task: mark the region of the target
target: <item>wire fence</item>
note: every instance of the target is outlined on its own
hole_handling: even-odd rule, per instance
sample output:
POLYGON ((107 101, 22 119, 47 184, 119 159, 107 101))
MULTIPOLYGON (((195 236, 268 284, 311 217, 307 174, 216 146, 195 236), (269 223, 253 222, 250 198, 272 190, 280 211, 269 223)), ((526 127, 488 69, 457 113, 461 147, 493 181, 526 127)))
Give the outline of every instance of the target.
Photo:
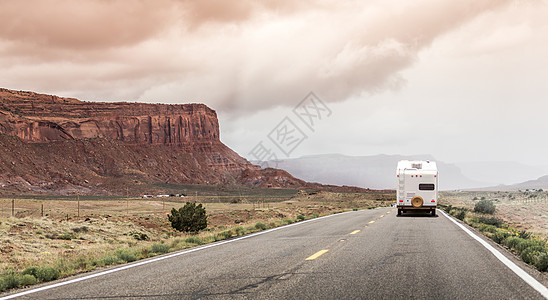
POLYGON ((44 217, 49 217, 58 219, 67 218, 79 218, 97 216, 137 216, 168 213, 173 208, 178 208, 182 206, 187 202, 203 203, 207 205, 217 204, 221 205, 242 204, 251 209, 261 209, 270 208, 272 202, 277 202, 288 200, 288 197, 232 196, 190 196, 185 198, 175 197, 132 198, 113 200, 53 200, 9 198, 0 199, 0 217, 31 217, 35 218, 44 217))

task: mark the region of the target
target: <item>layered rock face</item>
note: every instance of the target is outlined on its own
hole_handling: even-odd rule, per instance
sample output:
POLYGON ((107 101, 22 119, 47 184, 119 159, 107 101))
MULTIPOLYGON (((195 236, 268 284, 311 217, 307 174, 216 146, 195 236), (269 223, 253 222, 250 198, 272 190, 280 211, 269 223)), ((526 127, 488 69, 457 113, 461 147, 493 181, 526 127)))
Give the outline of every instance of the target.
POLYGON ((29 92, 0 89, 0 193, 44 193, 67 194, 75 193, 88 194, 125 194, 129 186, 134 193, 146 193, 150 183, 235 184, 276 187, 302 186, 306 183, 293 177, 286 172, 280 171, 273 176, 244 159, 221 142, 219 138, 219 125, 215 111, 202 104, 168 105, 164 104, 110 103, 82 102, 76 99, 46 95, 29 92))
POLYGON ((202 104, 167 105, 163 104, 111 103, 103 103, 83 102, 75 99, 25 92, 0 89, 0 132, 16 136, 27 142, 45 142, 92 138, 107 138, 121 141, 127 144, 157 144, 186 146, 195 142, 212 142, 219 141, 219 127, 215 111, 202 104))

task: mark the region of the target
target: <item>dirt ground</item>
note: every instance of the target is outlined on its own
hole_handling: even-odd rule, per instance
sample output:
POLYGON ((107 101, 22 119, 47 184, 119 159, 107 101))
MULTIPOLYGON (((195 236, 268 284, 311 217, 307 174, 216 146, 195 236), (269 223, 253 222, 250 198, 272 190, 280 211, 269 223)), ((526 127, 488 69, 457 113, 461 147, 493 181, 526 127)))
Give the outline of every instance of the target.
POLYGON ((493 200, 496 207, 495 216, 503 220, 514 227, 527 230, 544 237, 548 237, 548 192, 540 191, 501 191, 497 192, 441 192, 440 204, 466 207, 473 210, 476 203, 482 199, 493 200))
POLYGON ((224 203, 215 198, 197 197, 175 198, 165 198, 113 200, 68 200, 0 199, 0 270, 4 273, 9 270, 20 271, 29 266, 36 265, 58 265, 68 261, 83 257, 98 257, 116 249, 150 245, 156 243, 168 243, 175 239, 183 239, 191 235, 178 232, 171 228, 167 216, 172 208, 178 208, 184 205, 186 201, 203 203, 208 215, 208 233, 219 232, 239 226, 254 226, 258 221, 272 227, 284 220, 295 220, 298 215, 309 218, 347 210, 372 208, 391 205, 395 194, 383 192, 357 193, 337 193, 327 192, 311 193, 300 191, 294 195, 277 201, 242 197, 235 203, 224 203), (140 241, 135 238, 136 234, 147 238, 140 241))

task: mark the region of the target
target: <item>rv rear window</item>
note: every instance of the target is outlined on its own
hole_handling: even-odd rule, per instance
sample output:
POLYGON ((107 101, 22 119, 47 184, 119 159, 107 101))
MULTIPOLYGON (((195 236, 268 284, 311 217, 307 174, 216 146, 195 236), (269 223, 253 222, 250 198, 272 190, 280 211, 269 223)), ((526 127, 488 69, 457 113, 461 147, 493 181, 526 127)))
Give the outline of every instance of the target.
POLYGON ((424 184, 419 184, 419 190, 433 190, 435 189, 435 185, 433 184, 426 184, 422 183, 424 184))

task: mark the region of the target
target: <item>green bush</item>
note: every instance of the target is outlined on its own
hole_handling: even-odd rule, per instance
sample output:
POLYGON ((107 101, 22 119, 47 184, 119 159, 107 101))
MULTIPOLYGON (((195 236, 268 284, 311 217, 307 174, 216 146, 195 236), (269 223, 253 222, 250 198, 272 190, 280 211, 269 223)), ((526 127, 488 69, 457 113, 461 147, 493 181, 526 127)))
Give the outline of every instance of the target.
POLYGON ((116 256, 121 260, 125 262, 132 262, 137 260, 137 259, 136 255, 132 253, 125 249, 119 249, 115 251, 116 256))
POLYGON ((302 214, 298 214, 300 215, 296 215, 298 216, 296 217, 298 221, 302 221, 306 219, 305 218, 302 214))
POLYGON ((20 276, 20 285, 25 286, 33 285, 33 284, 37 283, 37 280, 33 275, 27 274, 20 276))
POLYGON ((35 275, 36 279, 40 281, 41 282, 46 282, 58 279, 60 275, 60 274, 59 270, 52 267, 46 266, 47 267, 38 268, 35 275))
POLYGON ((546 248, 546 244, 544 241, 538 240, 525 239, 521 239, 517 244, 515 248, 514 249, 520 254, 525 250, 528 248, 540 249, 544 249, 546 248))
POLYGON ((464 220, 464 219, 466 215, 466 210, 461 208, 452 208, 450 212, 450 214, 454 216, 456 218, 460 220, 464 220))
POLYGON ((203 241, 197 237, 189 237, 185 239, 186 244, 187 243, 200 245, 203 244, 203 241))
POLYGON ((546 252, 542 252, 538 257, 538 259, 536 263, 535 262, 535 266, 539 271, 544 272, 548 271, 548 253, 546 252))
POLYGON ((545 253, 546 253, 545 249, 533 247, 529 247, 524 250, 521 254, 521 259, 525 262, 532 265, 536 265, 539 258, 540 254, 545 253))
POLYGON ((207 216, 205 208, 202 207, 202 204, 197 204, 188 202, 178 210, 172 207, 171 214, 167 216, 171 223, 172 227, 179 231, 188 232, 197 232, 207 227, 207 216))
POLYGON ((22 275, 31 275, 36 278, 37 278, 38 271, 40 268, 36 266, 32 266, 28 267, 21 272, 22 275))
POLYGON ((19 286, 21 282, 21 277, 16 274, 11 273, 1 278, 0 279, 0 291, 4 291, 10 289, 15 288, 19 286))
POLYGON ((293 220, 288 218, 285 218, 281 221, 285 224, 291 224, 295 222, 293 220))
POLYGON ((512 249, 516 249, 517 245, 522 242, 523 239, 515 236, 510 236, 505 240, 505 244, 508 248, 512 249))
POLYGON ((151 247, 151 252, 159 254, 163 254, 168 253, 170 248, 169 245, 165 244, 153 244, 151 247))
POLYGON ((231 230, 226 230, 228 231, 224 231, 220 233, 220 236, 224 239, 226 239, 232 237, 233 234, 231 230))
POLYGON ((508 233, 500 230, 495 233, 494 234, 492 238, 496 243, 500 244, 508 237, 508 233))
POLYGON ((497 227, 493 225, 482 224, 479 226, 479 230, 482 232, 486 232, 493 233, 493 234, 497 232, 497 227))
POLYGON ((477 218, 477 221, 484 224, 491 225, 498 227, 501 227, 503 223, 504 222, 500 219, 495 217, 487 217, 481 216, 477 218))
POLYGON ((314 218, 318 218, 319 216, 319 214, 318 213, 314 213, 309 217, 314 218))
POLYGON ((120 259, 117 257, 119 256, 105 255, 107 256, 103 256, 98 262, 98 265, 101 266, 107 266, 117 264, 120 259))
POLYGON ((492 201, 486 200, 482 196, 482 200, 481 200, 475 204, 474 211, 480 213, 493 214, 495 211, 495 205, 492 201))
POLYGON ((259 222, 255 224, 255 228, 260 230, 264 230, 268 228, 267 227, 264 223, 259 222))

